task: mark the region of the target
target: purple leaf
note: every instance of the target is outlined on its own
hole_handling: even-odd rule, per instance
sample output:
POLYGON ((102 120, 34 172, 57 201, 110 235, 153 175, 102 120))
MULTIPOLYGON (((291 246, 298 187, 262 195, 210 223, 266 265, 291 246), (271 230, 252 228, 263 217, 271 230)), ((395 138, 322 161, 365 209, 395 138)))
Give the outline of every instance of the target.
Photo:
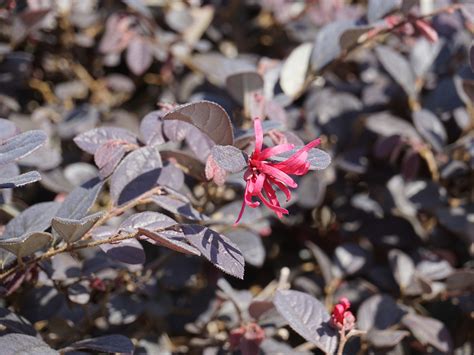
POLYGON ((83 349, 88 350, 92 350, 96 352, 116 353, 125 354, 132 354, 134 350, 134 346, 130 339, 122 335, 108 335, 95 338, 82 340, 76 342, 67 347, 67 349, 75 350, 79 350, 83 349))
POLYGON ((111 198, 115 205, 121 205, 138 197, 156 186, 161 171, 162 163, 159 150, 157 146, 146 146, 138 149, 126 156, 117 168, 111 177, 110 190, 111 198))
MULTIPOLYGON (((308 151, 308 155, 307 160, 310 164, 310 170, 323 170, 327 168, 331 162, 331 156, 326 152, 322 150, 317 148, 313 148, 308 151)), ((295 147, 295 148, 287 152, 281 154, 277 156, 272 157, 271 160, 280 161, 286 160, 288 158, 292 155, 296 153, 300 149, 304 147, 295 147)))
POLYGON ((31 153, 36 150, 40 147, 46 142, 47 136, 43 131, 36 130, 32 130, 16 135, 5 141, 0 145, 0 165, 6 164, 17 160, 31 153))
POLYGON ((2 144, 9 139, 20 134, 20 130, 19 129, 13 122, 6 119, 0 118, 0 144, 2 144))
POLYGON ((200 251, 195 248, 187 243, 185 235, 181 232, 171 230, 159 231, 155 232, 151 230, 142 228, 138 228, 139 234, 147 237, 144 240, 156 245, 162 246, 181 253, 185 254, 194 255, 198 256, 201 255, 200 251))
POLYGON ((318 263, 320 269, 326 285, 329 285, 334 278, 331 261, 324 251, 315 244, 309 241, 305 244, 310 250, 318 263))
POLYGON ((345 20, 338 20, 340 21, 331 22, 320 29, 316 36, 316 38, 311 59, 311 65, 314 70, 318 71, 327 65, 341 54, 340 37, 346 30, 354 26, 353 21, 345 20))
POLYGON ((385 69, 392 77, 405 91, 409 96, 416 96, 416 78, 412 69, 409 63, 406 58, 391 48, 387 46, 380 45, 375 48, 376 55, 385 69))
POLYGON ((238 230, 233 230, 227 233, 227 237, 235 243, 239 248, 242 251, 245 261, 250 264, 257 267, 261 267, 265 260, 265 249, 262 242, 261 238, 259 235, 248 230, 240 229, 236 229, 238 230))
POLYGON ((170 227, 177 224, 175 220, 163 214, 158 212, 147 211, 145 212, 137 213, 130 216, 121 223, 119 229, 127 232, 128 233, 134 233, 140 228, 146 229, 152 231, 162 230, 170 227))
MULTIPOLYGON (((134 265, 140 264, 144 264, 146 260, 145 253, 141 244, 135 239, 127 239, 114 243, 102 244, 98 246, 112 259, 117 260, 124 263, 134 265)), ((102 240, 96 236, 94 239, 102 240)), ((106 238, 109 236, 103 236, 106 238)))
POLYGON ((413 281, 415 271, 415 267, 414 263, 410 257, 406 254, 399 250, 394 249, 389 252, 389 256, 390 265, 394 274, 395 279, 399 285, 402 290, 408 287, 413 281))
POLYGON ((219 145, 215 145, 211 151, 212 156, 214 160, 221 168, 230 173, 235 173, 247 168, 247 160, 248 158, 244 152, 237 148, 233 146, 226 145, 226 146, 219 145))
POLYGON ((430 143, 437 152, 441 152, 447 140, 447 134, 444 127, 438 118, 431 112, 427 110, 423 109, 413 113, 413 121, 416 128, 420 134, 426 141, 430 143))
POLYGON ((199 101, 201 102, 192 103, 179 106, 166 114, 163 118, 163 120, 177 120, 186 122, 191 124, 210 137, 216 144, 227 145, 233 145, 233 128, 229 117, 224 109, 218 104, 208 101, 199 101))
POLYGON ((18 187, 31 183, 41 180, 41 176, 39 172, 35 171, 31 171, 26 173, 12 177, 1 177, 0 180, 0 187, 1 189, 6 188, 11 188, 18 187))
POLYGON ((100 170, 99 174, 102 179, 106 178, 113 173, 114 170, 120 162, 125 155, 126 151, 125 145, 121 143, 117 143, 117 141, 107 141, 101 145, 96 151, 94 155, 94 159, 95 163, 100 170))
POLYGON ((62 239, 68 243, 73 243, 77 241, 83 237, 95 224, 104 214, 102 211, 83 218, 79 220, 57 217, 53 218, 52 223, 52 228, 62 239))
POLYGON ((165 141, 163 135, 163 125, 162 118, 166 112, 163 110, 159 110, 148 113, 143 119, 140 124, 140 132, 142 140, 146 145, 156 145, 163 144, 165 141))
POLYGON ((142 38, 137 36, 131 40, 128 46, 126 54, 126 62, 128 66, 132 73, 138 76, 144 74, 151 65, 153 61, 153 55, 150 44, 146 40, 142 38))
POLYGON ((64 200, 56 217, 70 219, 79 220, 86 216, 86 215, 95 202, 103 186, 103 182, 100 182, 96 177, 95 179, 90 180, 82 185, 77 187, 71 192, 68 195, 64 200))
POLYGON ((400 0, 382 0, 384 1, 376 0, 369 0, 368 4, 367 15, 368 22, 371 23, 383 17, 389 13, 395 10, 400 8, 402 1, 400 0))
POLYGON ((59 355, 60 353, 52 348, 42 340, 37 337, 31 336, 31 335, 10 333, 12 334, 1 335, 0 339, 0 347, 4 354, 30 354, 53 355, 59 355))
POLYGON ((206 227, 197 225, 183 225, 182 229, 187 241, 201 252, 204 257, 205 257, 219 269, 227 273, 240 279, 243 279, 244 275, 244 258, 237 246, 226 237, 206 227))
POLYGON ((195 127, 194 126, 190 126, 186 134, 185 140, 190 149, 198 159, 204 162, 209 155, 213 146, 215 145, 214 141, 205 134, 195 127))
POLYGON ((3 239, 0 239, 0 247, 16 255, 20 259, 25 256, 30 255, 43 248, 50 244, 53 239, 51 233, 41 232, 28 232, 16 237, 3 239))
POLYGON ((396 303, 393 298, 387 295, 379 294, 371 297, 363 302, 359 308, 357 314, 357 324, 359 329, 369 331, 367 330, 375 329, 384 330, 398 323, 404 314, 405 313, 396 303))
POLYGON ((378 330, 372 329, 367 334, 367 339, 369 343, 375 347, 380 348, 391 348, 395 346, 401 342, 405 337, 409 335, 408 331, 394 330, 378 330))
POLYGON ((185 153, 178 151, 162 150, 160 153, 163 160, 169 160, 179 166, 186 174, 191 176, 197 179, 202 181, 206 181, 205 170, 205 165, 199 160, 185 153))
POLYGON ((172 213, 180 215, 188 219, 193 220, 203 220, 207 219, 207 217, 195 209, 188 201, 184 201, 164 195, 157 195, 152 197, 152 201, 159 206, 168 211, 172 213))
POLYGON ((137 144, 137 137, 131 132, 125 129, 116 127, 99 127, 83 133, 79 135, 74 138, 74 142, 84 151, 88 153, 93 155, 100 146, 104 143, 111 140, 118 141, 131 144, 137 144))
POLYGON ((239 104, 243 105, 246 97, 246 95, 252 94, 259 91, 263 90, 263 80, 261 76, 257 72, 252 71, 248 72, 240 72, 235 74, 229 75, 226 79, 226 85, 227 89, 230 94, 239 104))
POLYGON ((326 353, 331 354, 335 353, 338 341, 337 333, 330 325, 330 316, 323 304, 313 297, 302 292, 290 290, 280 290, 275 293, 274 303, 277 310, 288 322, 292 329, 308 341, 312 343, 326 353))
POLYGON ((448 330, 444 324, 438 320, 428 317, 420 316, 416 314, 410 313, 402 317, 402 322, 423 345, 431 345, 443 353, 447 354, 452 352, 453 345, 451 336, 448 330))

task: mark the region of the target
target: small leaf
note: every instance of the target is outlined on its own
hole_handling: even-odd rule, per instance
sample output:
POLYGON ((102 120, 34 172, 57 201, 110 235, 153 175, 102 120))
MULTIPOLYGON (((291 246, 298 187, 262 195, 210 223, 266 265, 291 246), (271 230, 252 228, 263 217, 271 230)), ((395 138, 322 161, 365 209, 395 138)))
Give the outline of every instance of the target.
POLYGON ((42 340, 36 337, 30 335, 22 334, 18 334, 12 333, 10 334, 2 335, 0 338, 0 348, 2 349, 2 353, 7 354, 15 354, 24 355, 30 354, 53 355, 59 355, 60 353, 52 348, 42 340))
POLYGON ((312 43, 305 43, 301 44, 293 50, 283 64, 280 75, 280 86, 285 94, 292 98, 297 98, 303 90, 306 82, 313 45, 312 43))
POLYGON ((100 146, 104 143, 111 140, 122 141, 131 144, 137 144, 137 137, 131 132, 125 129, 116 127, 99 127, 101 128, 96 128, 83 133, 77 136, 73 139, 76 144, 84 151, 88 153, 93 155, 100 146))
POLYGON ((86 288, 86 282, 88 281, 84 281, 80 283, 76 283, 68 287, 67 291, 68 293, 68 297, 72 302, 83 305, 88 303, 90 299, 90 295, 91 291, 87 286, 86 288))
MULTIPOLYGON (((126 239, 121 241, 112 243, 104 244, 99 245, 100 249, 106 253, 108 257, 112 259, 117 260, 124 263, 134 265, 139 265, 144 264, 146 260, 145 253, 141 244, 135 239, 126 239)), ((108 235, 100 236, 95 235, 94 239, 98 240, 103 239, 109 237, 108 235)))
POLYGON ((391 48, 383 45, 380 45, 375 48, 376 55, 385 69, 392 77, 404 90, 409 96, 416 96, 417 93, 416 88, 416 79, 412 69, 409 63, 406 58, 391 48))
POLYGON ((440 121, 434 114, 427 110, 423 109, 424 110, 415 111, 413 114, 413 121, 416 128, 420 134, 424 139, 430 143, 437 152, 441 152, 447 140, 447 135, 446 131, 444 127, 440 121))
POLYGON ((431 345, 443 353, 447 354, 452 352, 453 345, 451 336, 448 330, 444 324, 438 320, 428 317, 420 316, 416 314, 410 313, 402 317, 402 322, 423 345, 431 345))
POLYGON ((190 245, 186 242, 186 238, 183 233, 171 230, 159 231, 155 232, 147 229, 142 228, 138 228, 139 234, 147 237, 145 240, 154 244, 165 247, 178 252, 185 254, 194 255, 198 256, 202 254, 194 247, 190 245))
POLYGON ((260 92, 263 88, 263 81, 262 77, 258 73, 254 71, 248 72, 240 72, 235 74, 229 75, 226 79, 226 85, 227 89, 230 94, 239 104, 244 105, 247 97, 255 93, 260 92))
POLYGON ((131 40, 127 48, 126 56, 126 60, 128 67, 132 72, 134 74, 138 76, 143 74, 151 65, 153 61, 153 54, 151 49, 150 44, 140 37, 137 36, 131 40))
POLYGON ((342 271, 346 275, 351 275, 356 274, 360 272, 369 265, 369 255, 367 251, 355 243, 345 243, 335 248, 335 258, 336 264, 342 271))
POLYGON ((26 173, 12 177, 1 177, 0 180, 0 189, 7 188, 11 188, 18 187, 41 180, 41 176, 39 172, 35 171, 31 171, 26 173))
POLYGON ((257 267, 261 267, 265 260, 265 249, 260 236, 259 235, 248 230, 242 229, 236 229, 238 230, 233 230, 227 233, 227 237, 235 243, 239 247, 243 254, 245 261, 250 264, 257 267))
POLYGON ((161 171, 162 163, 159 150, 157 146, 146 146, 138 149, 126 156, 117 168, 111 177, 110 190, 111 198, 115 205, 121 205, 138 197, 156 186, 161 171))
POLYGON ((147 211, 145 212, 137 213, 130 216, 123 221, 118 229, 128 232, 126 233, 133 233, 137 232, 139 228, 146 229, 152 231, 163 230, 177 224, 175 220, 163 214, 158 212, 147 211))
POLYGON ((244 275, 244 258, 237 246, 226 237, 206 227, 197 225, 183 225, 182 229, 187 241, 201 252, 204 257, 205 257, 219 269, 227 273, 240 279, 243 279, 244 275))
POLYGON ((157 110, 149 113, 143 118, 140 124, 140 132, 142 140, 146 145, 156 145, 163 144, 165 141, 163 135, 163 124, 162 117, 165 115, 166 111, 162 110, 157 110))
POLYGON ((391 296, 380 294, 371 297, 363 302, 359 308, 357 314, 357 324, 359 329, 367 331, 373 329, 384 330, 395 324, 397 324, 405 313, 396 303, 391 296))
POLYGON ((95 178, 77 187, 66 196, 56 217, 68 219, 79 220, 86 216, 88 212, 94 204, 104 184, 96 178, 95 178))
POLYGON ((17 237, 5 239, 0 239, 0 248, 7 250, 14 254, 20 259, 26 256, 30 255, 43 248, 49 245, 53 238, 50 233, 42 232, 29 232, 17 237))
POLYGON ((179 151, 164 150, 160 151, 162 159, 171 161, 181 169, 184 173, 202 181, 206 181, 205 170, 205 165, 201 161, 190 155, 179 151))
POLYGON ((5 141, 0 145, 0 165, 6 164, 17 160, 33 152, 42 146, 46 142, 47 136, 43 131, 37 130, 32 130, 16 135, 5 141))
POLYGON ((400 8, 402 1, 400 0, 382 0, 384 1, 376 0, 369 0, 368 4, 367 15, 368 22, 370 23, 374 22, 388 14, 393 11, 400 8))
POLYGON ((241 171, 247 167, 247 157, 245 153, 236 147, 227 145, 228 146, 215 145, 211 151, 212 156, 215 162, 222 168, 226 171, 230 173, 235 173, 241 171))
POLYGON ((123 143, 117 143, 117 141, 107 141, 101 145, 96 151, 94 155, 94 159, 95 163, 100 170, 99 176, 104 179, 111 175, 126 153, 126 149, 123 143))
POLYGON ((354 26, 354 22, 347 20, 340 20, 338 21, 330 22, 319 30, 317 34, 311 58, 311 65, 314 70, 319 71, 335 59, 341 54, 340 37, 346 30, 354 26))
POLYGON ((338 341, 337 333, 330 325, 330 316, 322 303, 313 297, 302 292, 290 290, 280 290, 275 293, 274 303, 279 313, 287 320, 291 327, 295 331, 308 341, 312 343, 326 353, 331 354, 335 353, 338 341))
POLYGON ((122 335, 108 335, 95 338, 82 340, 76 342, 67 347, 67 349, 76 350, 82 350, 80 349, 91 350, 98 352, 128 354, 132 354, 134 350, 134 346, 130 339, 122 335))
POLYGON ((208 217, 196 210, 189 202, 181 200, 164 195, 160 195, 156 196, 153 196, 152 199, 153 202, 164 209, 172 213, 180 215, 188 219, 193 220, 204 220, 208 219, 208 217))
POLYGON ((55 232, 58 233, 61 238, 68 243, 73 243, 77 241, 83 237, 95 224, 104 214, 102 211, 83 218, 79 220, 57 217, 53 218, 52 223, 52 227, 55 232))
POLYGON ((224 109, 219 105, 213 102, 207 101, 199 101, 201 102, 192 103, 179 106, 173 110, 164 115, 163 120, 180 120, 191 124, 209 136, 216 144, 225 145, 233 145, 233 128, 229 117, 224 109))
POLYGON ((375 347, 382 348, 390 348, 395 346, 401 342, 405 337, 409 335, 408 331, 395 330, 379 330, 371 329, 367 334, 367 339, 369 343, 375 347))

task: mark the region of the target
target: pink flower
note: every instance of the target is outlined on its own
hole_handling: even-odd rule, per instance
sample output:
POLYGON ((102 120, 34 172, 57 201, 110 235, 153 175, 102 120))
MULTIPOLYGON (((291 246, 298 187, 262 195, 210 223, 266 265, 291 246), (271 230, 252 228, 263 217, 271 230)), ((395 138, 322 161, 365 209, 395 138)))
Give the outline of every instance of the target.
POLYGON ((353 329, 355 324, 355 318, 351 311, 349 311, 350 303, 347 298, 341 298, 338 304, 334 306, 331 316, 331 324, 334 328, 347 331, 353 329))
POLYGON ((243 177, 246 181, 246 185, 244 199, 236 224, 240 221, 246 206, 254 208, 260 205, 260 201, 254 201, 252 197, 256 197, 265 205, 276 213, 279 218, 284 214, 288 214, 287 210, 282 208, 276 195, 275 188, 280 189, 285 195, 288 202, 291 198, 291 193, 289 188, 296 188, 298 184, 288 175, 305 175, 308 171, 311 164, 307 161, 309 150, 319 145, 320 139, 313 140, 284 161, 280 162, 275 162, 268 160, 271 157, 294 149, 294 144, 281 144, 268 148, 263 149, 263 132, 261 120, 258 118, 254 120, 255 140, 255 149, 248 161, 248 167, 243 177))

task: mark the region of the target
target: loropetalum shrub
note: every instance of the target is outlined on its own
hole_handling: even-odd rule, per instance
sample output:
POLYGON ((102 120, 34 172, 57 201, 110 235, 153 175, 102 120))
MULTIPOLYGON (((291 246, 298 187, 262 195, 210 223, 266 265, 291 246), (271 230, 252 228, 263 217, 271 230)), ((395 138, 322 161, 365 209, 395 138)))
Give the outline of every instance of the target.
POLYGON ((302 353, 472 354, 473 235, 474 103, 473 4, 461 1, 281 1, 277 0, 229 2, 174 1, 70 2, 8 0, 0 7, 0 115, 0 212, 2 235, 0 239, 0 353, 50 354, 99 353, 285 354, 302 353))

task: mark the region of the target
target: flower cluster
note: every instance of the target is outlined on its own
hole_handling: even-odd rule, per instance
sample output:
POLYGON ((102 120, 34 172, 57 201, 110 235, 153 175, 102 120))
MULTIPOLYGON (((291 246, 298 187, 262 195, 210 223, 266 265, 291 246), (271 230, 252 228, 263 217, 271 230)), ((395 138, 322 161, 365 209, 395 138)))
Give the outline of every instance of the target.
POLYGON ((349 331, 353 329, 355 325, 355 317, 349 309, 351 304, 347 298, 340 298, 339 303, 334 306, 331 316, 331 325, 335 328, 340 330, 349 331))
POLYGON ((281 144, 271 147, 263 149, 263 130, 261 120, 258 118, 254 120, 255 140, 255 147, 254 151, 248 160, 248 167, 244 175, 246 182, 244 200, 238 217, 236 223, 240 221, 246 206, 254 208, 260 205, 260 201, 253 201, 253 197, 257 197, 265 205, 276 213, 279 218, 284 214, 288 214, 287 210, 281 206, 276 194, 275 188, 281 190, 285 195, 288 202, 291 198, 291 193, 289 188, 296 188, 297 184, 288 174, 300 176, 308 172, 310 165, 308 161, 308 151, 320 144, 320 139, 313 140, 288 158, 281 162, 274 162, 268 159, 274 156, 290 151, 295 148, 293 144, 281 144))

